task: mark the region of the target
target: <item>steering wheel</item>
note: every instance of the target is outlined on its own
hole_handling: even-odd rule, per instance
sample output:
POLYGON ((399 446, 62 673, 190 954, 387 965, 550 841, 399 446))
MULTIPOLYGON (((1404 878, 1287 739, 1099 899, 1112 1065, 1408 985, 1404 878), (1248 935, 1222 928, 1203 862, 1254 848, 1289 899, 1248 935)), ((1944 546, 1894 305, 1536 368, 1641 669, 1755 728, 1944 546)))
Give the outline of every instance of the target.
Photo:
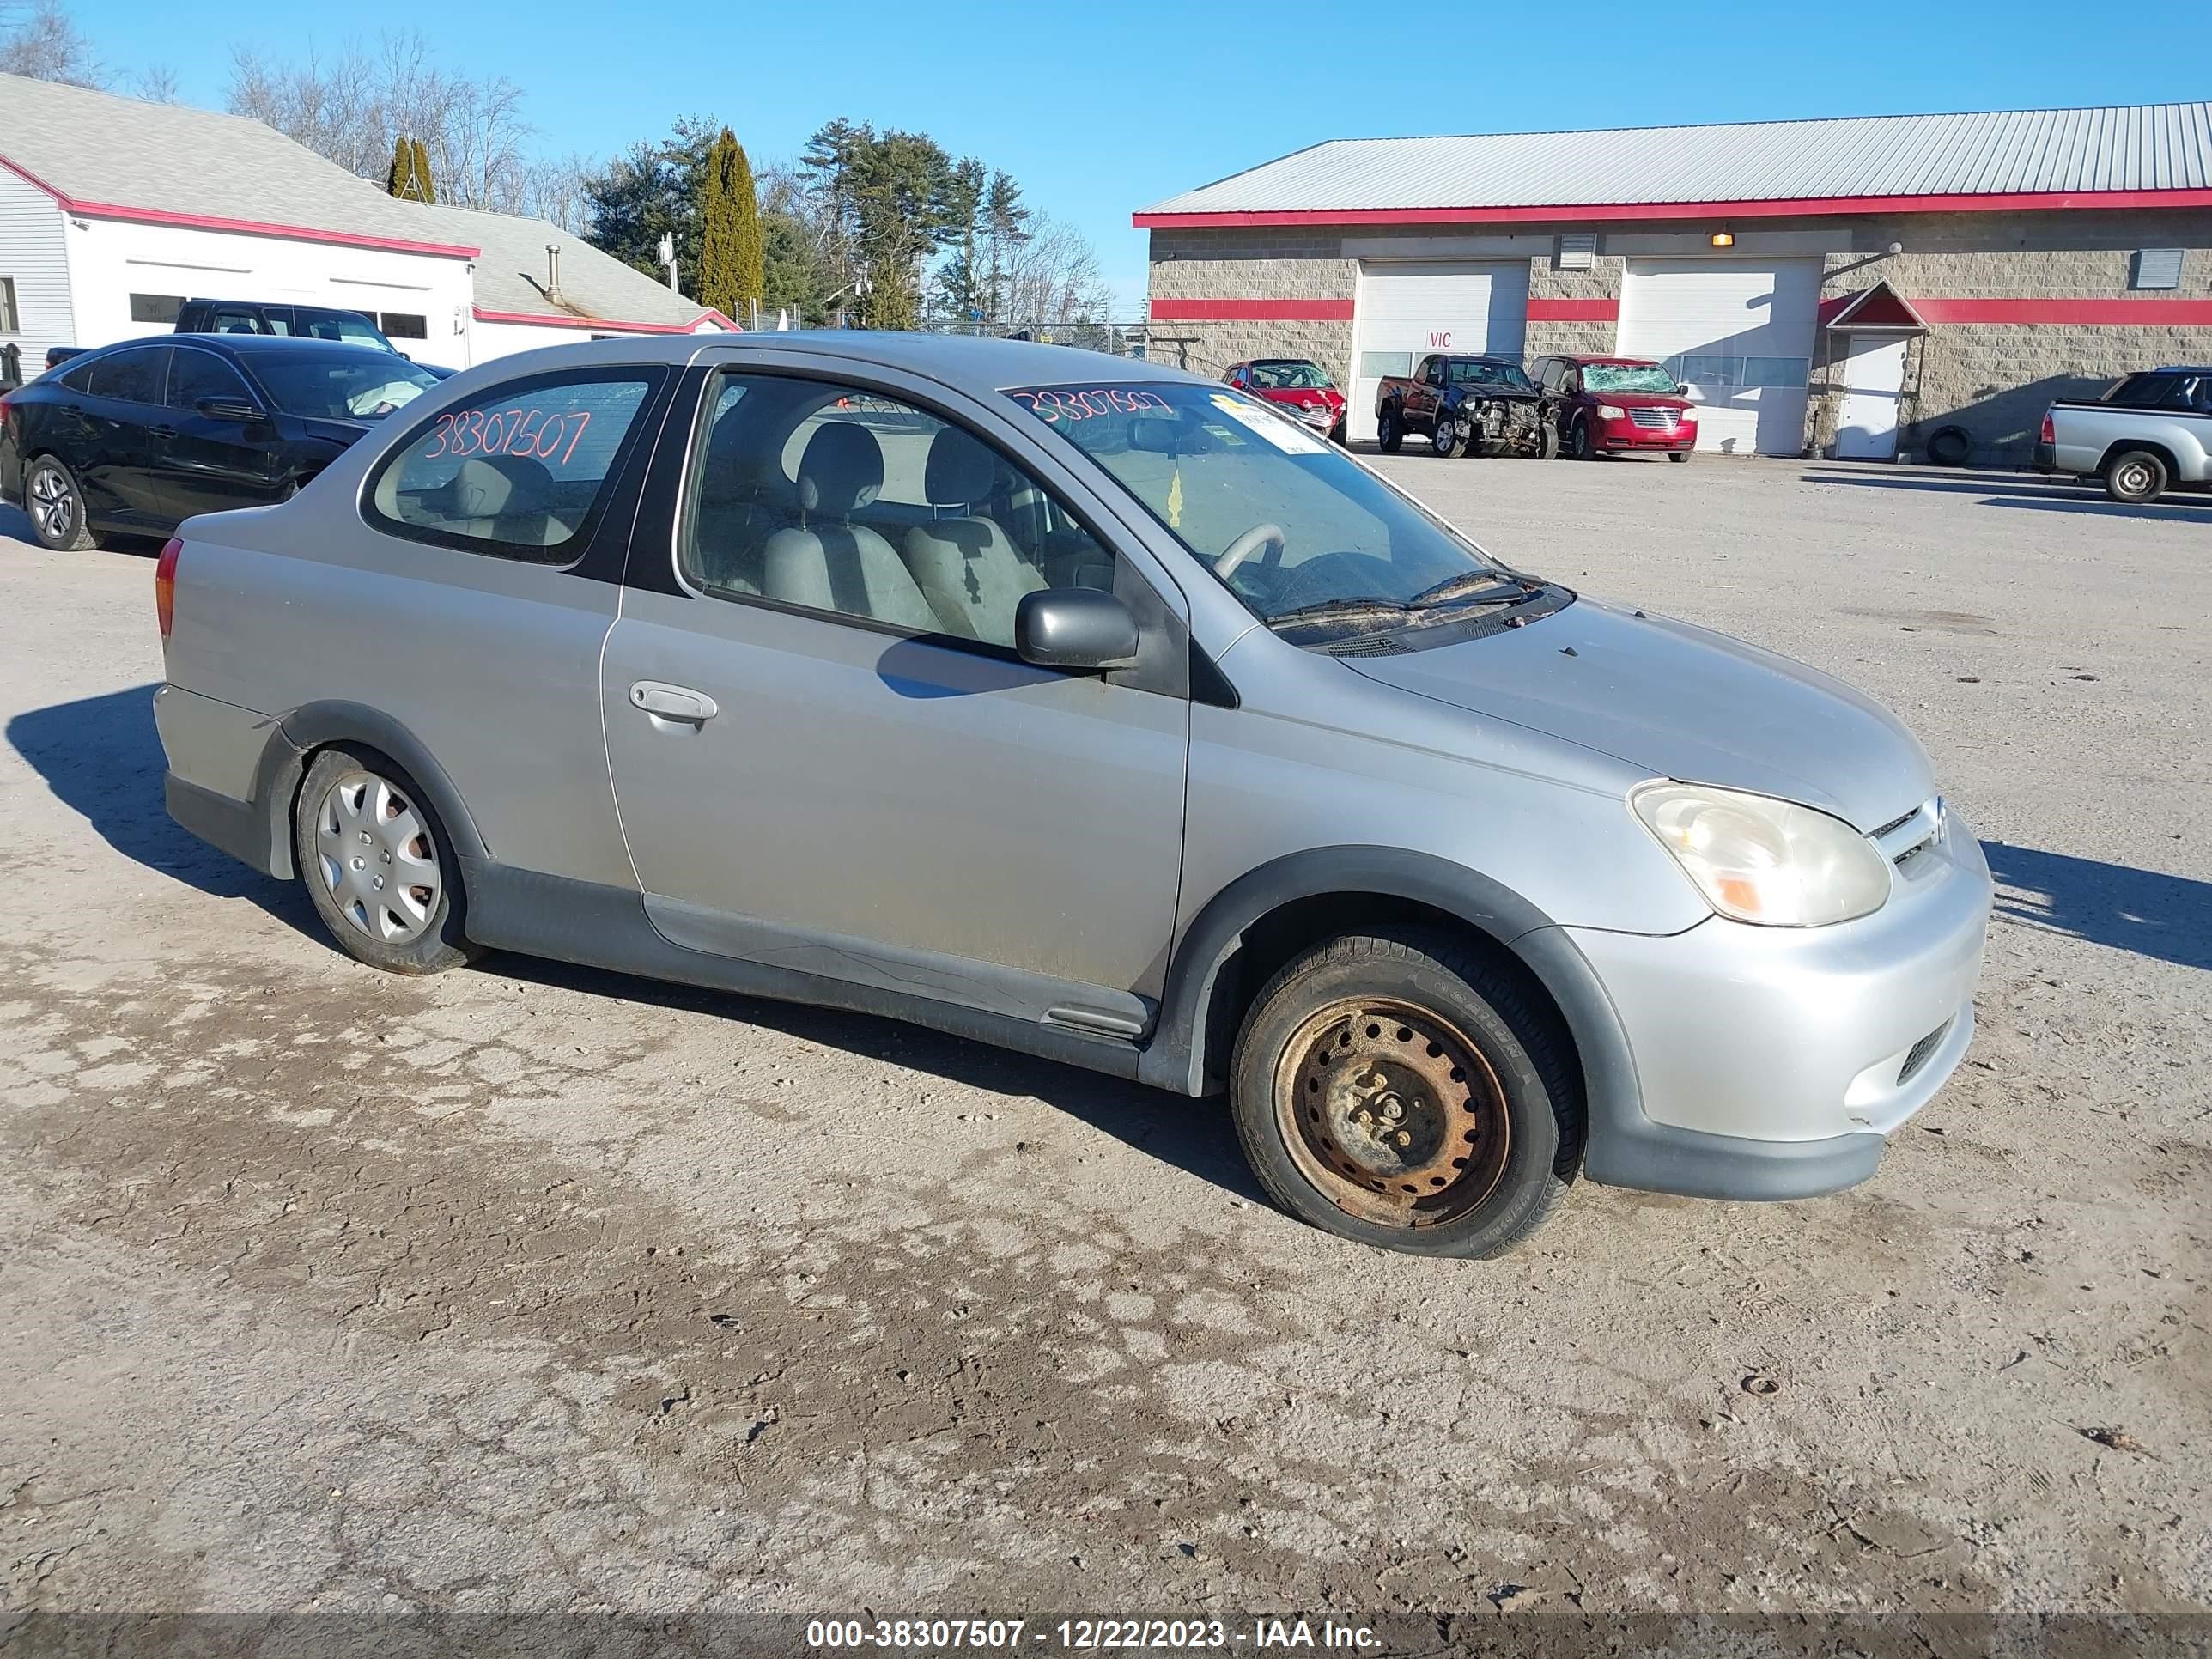
POLYGON ((1279 556, 1286 543, 1285 532, 1274 523, 1261 523, 1254 526, 1238 537, 1217 561, 1213 568, 1217 575, 1226 580, 1255 552, 1266 546, 1273 546, 1279 556))

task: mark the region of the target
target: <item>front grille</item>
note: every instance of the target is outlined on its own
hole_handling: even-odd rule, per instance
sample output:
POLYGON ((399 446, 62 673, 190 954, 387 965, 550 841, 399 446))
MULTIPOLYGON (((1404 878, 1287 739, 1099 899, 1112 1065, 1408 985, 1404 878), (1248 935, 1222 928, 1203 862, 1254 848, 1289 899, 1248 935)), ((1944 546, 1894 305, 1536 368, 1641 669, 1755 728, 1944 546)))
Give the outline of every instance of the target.
POLYGON ((1630 413, 1632 422, 1638 427, 1649 429, 1671 430, 1680 423, 1680 412, 1670 408, 1638 407, 1631 410, 1630 413))
POLYGON ((1881 826, 1872 832, 1872 838, 1878 842, 1902 827, 1919 815, 1922 809, 1917 806, 1906 813, 1881 826))
POLYGON ((1901 1085, 1911 1080, 1941 1045, 1952 1023, 1948 1020, 1915 1043, 1908 1052, 1898 1074, 1897 1083, 1901 1085))

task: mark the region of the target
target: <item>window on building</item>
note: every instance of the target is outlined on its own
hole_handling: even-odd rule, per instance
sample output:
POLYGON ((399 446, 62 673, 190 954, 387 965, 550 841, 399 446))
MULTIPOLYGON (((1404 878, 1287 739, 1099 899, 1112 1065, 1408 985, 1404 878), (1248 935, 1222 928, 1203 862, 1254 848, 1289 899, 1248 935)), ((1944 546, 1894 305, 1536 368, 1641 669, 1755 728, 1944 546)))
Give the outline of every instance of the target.
POLYGON ((0 335, 14 334, 21 331, 20 314, 18 311, 15 280, 12 276, 0 276, 0 335))
POLYGON ((184 296, 133 293, 129 297, 130 317, 134 323, 173 325, 178 319, 185 302, 184 296))
POLYGON ((483 554, 546 564, 566 565, 580 556, 611 479, 627 453, 637 416, 662 376, 656 369, 572 372, 512 381, 489 389, 465 407, 444 410, 391 453, 372 481, 368 507, 372 522, 390 533, 483 554))
POLYGON ((2132 286, 2137 289, 2154 290, 2169 290, 2180 287, 2184 275, 2185 251, 2178 248, 2142 249, 2135 255, 2132 286))
POLYGON ((382 331, 388 339, 427 339, 427 318, 420 314, 385 312, 380 313, 380 325, 382 331))

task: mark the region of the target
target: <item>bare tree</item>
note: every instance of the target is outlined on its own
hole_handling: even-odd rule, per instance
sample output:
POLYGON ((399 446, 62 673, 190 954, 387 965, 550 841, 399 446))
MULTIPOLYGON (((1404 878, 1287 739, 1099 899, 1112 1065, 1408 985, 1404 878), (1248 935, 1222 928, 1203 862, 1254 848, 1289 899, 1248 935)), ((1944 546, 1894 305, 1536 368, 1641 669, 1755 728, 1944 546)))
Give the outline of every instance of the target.
POLYGON ((311 54, 301 63, 275 64, 247 46, 234 49, 228 106, 232 112, 258 118, 362 178, 382 177, 396 137, 420 139, 428 152, 439 200, 465 206, 516 212, 544 187, 524 144, 533 131, 522 117, 523 93, 506 76, 474 77, 441 67, 424 36, 410 31, 382 35, 373 50, 353 43, 328 62, 311 54))
POLYGON ((1054 324, 1103 320, 1111 313, 1112 293, 1102 274, 1095 249, 1077 228, 1040 213, 1030 219, 1027 240, 1006 250, 1004 317, 1010 322, 1054 324))
POLYGON ((133 78, 133 94, 146 101, 175 106, 182 101, 178 76, 173 70, 164 64, 154 64, 142 70, 133 78))
POLYGON ((586 182, 592 166, 585 157, 573 154, 561 158, 541 157, 522 162, 515 173, 512 204, 501 210, 548 220, 580 238, 591 230, 591 212, 586 182))
POLYGON ((96 88, 104 87, 107 77, 90 44, 60 0, 0 0, 0 72, 96 88))

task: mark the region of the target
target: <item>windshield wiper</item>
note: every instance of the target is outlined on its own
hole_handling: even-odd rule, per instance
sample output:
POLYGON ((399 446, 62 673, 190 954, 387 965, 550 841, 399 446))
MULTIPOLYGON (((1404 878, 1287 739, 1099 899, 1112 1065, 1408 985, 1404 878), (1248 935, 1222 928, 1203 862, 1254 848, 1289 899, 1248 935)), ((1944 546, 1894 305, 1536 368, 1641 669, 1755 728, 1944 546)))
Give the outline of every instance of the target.
POLYGON ((1412 607, 1390 599, 1370 597, 1366 598, 1335 598, 1295 607, 1267 618, 1267 625, 1274 629, 1285 623, 1311 622, 1361 615, 1392 617, 1403 615, 1412 607))
POLYGON ((1405 606, 1409 610, 1426 609, 1449 602, 1469 605, 1495 603, 1517 603, 1541 591, 1541 584, 1522 578, 1509 578, 1499 583, 1499 572, 1475 569, 1448 579, 1417 593, 1405 606))

